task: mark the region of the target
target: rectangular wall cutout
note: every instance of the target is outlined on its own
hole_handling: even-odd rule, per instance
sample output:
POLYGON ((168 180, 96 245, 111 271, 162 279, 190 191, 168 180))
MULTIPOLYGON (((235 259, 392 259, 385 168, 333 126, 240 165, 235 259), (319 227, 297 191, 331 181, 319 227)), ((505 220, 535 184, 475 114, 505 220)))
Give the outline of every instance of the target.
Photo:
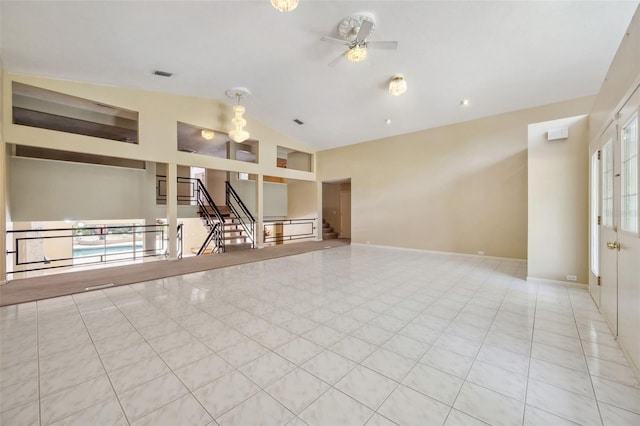
POLYGON ((12 81, 13 124, 21 125, 112 140, 121 142, 138 144, 138 112, 132 111, 109 105, 12 81))
POLYGON ((185 123, 177 122, 177 149, 183 152, 192 153, 214 157, 234 160, 252 163, 258 163, 258 140, 247 140, 241 143, 237 143, 231 140, 227 133, 217 131, 196 126, 185 123))
POLYGON ((313 172, 313 154, 311 154, 295 150, 280 146, 277 146, 277 167, 309 172, 313 172))

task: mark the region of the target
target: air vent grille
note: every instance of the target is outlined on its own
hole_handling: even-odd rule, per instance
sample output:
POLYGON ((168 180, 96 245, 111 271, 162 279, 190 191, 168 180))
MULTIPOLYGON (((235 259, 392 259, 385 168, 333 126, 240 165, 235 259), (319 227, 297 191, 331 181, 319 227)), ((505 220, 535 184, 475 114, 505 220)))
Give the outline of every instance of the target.
POLYGON ((173 73, 159 70, 154 70, 153 73, 155 75, 165 77, 169 77, 173 76, 173 73))

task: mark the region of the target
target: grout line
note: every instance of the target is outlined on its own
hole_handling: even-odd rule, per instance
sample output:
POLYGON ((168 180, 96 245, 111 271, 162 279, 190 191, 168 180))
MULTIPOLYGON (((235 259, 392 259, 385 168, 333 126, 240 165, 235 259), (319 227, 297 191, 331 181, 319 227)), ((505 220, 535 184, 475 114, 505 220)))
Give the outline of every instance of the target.
POLYGON ((37 357, 37 369, 38 399, 37 398, 38 404, 38 423, 42 426, 42 408, 41 399, 40 378, 41 378, 40 371, 40 353, 39 330, 39 317, 40 315, 39 310, 39 306, 38 302, 33 302, 36 303, 36 335, 37 357))
POLYGON ((536 295, 533 314, 533 322, 531 332, 532 332, 531 339, 531 344, 529 349, 529 353, 526 378, 526 383, 524 399, 523 415, 522 419, 523 425, 526 417, 527 409, 527 402, 529 386, 530 376, 531 363, 533 354, 533 342, 534 344, 533 336, 534 332, 535 334, 538 303, 538 299, 540 287, 537 283, 536 285, 536 295))
POLYGON ((601 424, 604 424, 604 422, 600 408, 600 404, 596 393, 595 388, 590 370, 589 365, 586 359, 586 354, 584 351, 584 345, 580 334, 578 325, 577 321, 575 317, 575 311, 573 306, 573 302, 568 290, 567 289, 567 293, 575 326, 578 333, 578 338, 582 352, 582 354, 587 371, 587 374, 589 378, 589 382, 591 385, 591 389, 593 393, 594 399, 600 420, 601 424))
MULTIPOLYGON (((94 350, 99 359, 101 364, 104 371, 104 374, 109 382, 114 395, 127 422, 129 424, 131 423, 128 418, 127 414, 114 387, 105 365, 100 354, 95 346, 95 342, 86 323, 83 315, 79 308, 75 298, 73 295, 69 295, 73 301, 77 311, 84 326, 91 341, 94 350)), ((112 300, 101 290, 97 290, 110 300, 112 300)), ((105 401, 100 401, 101 403, 105 401)))

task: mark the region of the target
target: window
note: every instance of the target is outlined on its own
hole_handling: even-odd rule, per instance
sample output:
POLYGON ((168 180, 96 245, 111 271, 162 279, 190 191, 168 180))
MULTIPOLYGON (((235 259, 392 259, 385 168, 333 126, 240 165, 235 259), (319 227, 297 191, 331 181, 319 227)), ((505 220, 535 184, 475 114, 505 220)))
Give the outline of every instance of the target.
POLYGON ((621 220, 621 230, 633 233, 638 233, 638 116, 636 115, 623 126, 621 133, 621 220))
POLYGON ((599 276, 599 228, 598 224, 599 206, 599 167, 598 152, 596 152, 592 155, 591 162, 591 212, 590 216, 591 232, 591 269, 595 276, 599 276))
POLYGON ((613 209, 614 187, 614 172, 613 149, 613 140, 609 140, 604 146, 602 150, 602 224, 607 227, 613 227, 613 209))

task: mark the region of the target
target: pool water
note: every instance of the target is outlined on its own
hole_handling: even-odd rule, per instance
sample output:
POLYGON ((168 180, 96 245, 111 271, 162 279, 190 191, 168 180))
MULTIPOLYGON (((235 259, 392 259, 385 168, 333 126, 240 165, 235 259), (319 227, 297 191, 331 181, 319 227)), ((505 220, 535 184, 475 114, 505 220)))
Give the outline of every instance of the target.
MULTIPOLYGON (((123 252, 133 252, 133 244, 123 244, 125 245, 111 246, 98 246, 83 248, 73 248, 73 257, 78 257, 95 255, 108 254, 113 254, 123 252)), ((136 251, 140 251, 143 249, 143 245, 143 243, 136 244, 136 251)))

